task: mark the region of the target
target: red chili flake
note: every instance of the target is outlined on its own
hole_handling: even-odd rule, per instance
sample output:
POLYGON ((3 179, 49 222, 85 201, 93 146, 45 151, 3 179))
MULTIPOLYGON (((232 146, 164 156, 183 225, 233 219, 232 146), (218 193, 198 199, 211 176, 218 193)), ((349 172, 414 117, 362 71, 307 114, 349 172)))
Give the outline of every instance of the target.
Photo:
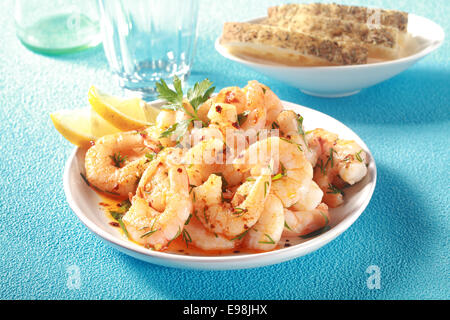
POLYGON ((221 113, 222 109, 223 108, 219 105, 216 105, 216 111, 219 113, 221 113))
POLYGON ((107 203, 101 202, 98 204, 105 207, 109 206, 107 203))
POLYGON ((225 95, 225 99, 227 103, 238 102, 235 95, 232 91, 228 91, 225 95))
POLYGON ((120 226, 119 223, 115 222, 110 222, 109 224, 114 227, 119 227, 120 226))
POLYGON ((96 141, 93 140, 89 141, 89 144, 92 146, 96 145, 95 144, 95 142, 96 141))
POLYGON ((177 172, 182 173, 183 169, 182 171, 182 168, 178 168, 177 171, 177 172))
POLYGON ((238 122, 234 122, 233 124, 232 122, 232 126, 238 129, 239 127, 239 123, 238 122))
POLYGON ((232 252, 234 253, 240 253, 240 251, 239 250, 235 250, 235 251, 232 252))

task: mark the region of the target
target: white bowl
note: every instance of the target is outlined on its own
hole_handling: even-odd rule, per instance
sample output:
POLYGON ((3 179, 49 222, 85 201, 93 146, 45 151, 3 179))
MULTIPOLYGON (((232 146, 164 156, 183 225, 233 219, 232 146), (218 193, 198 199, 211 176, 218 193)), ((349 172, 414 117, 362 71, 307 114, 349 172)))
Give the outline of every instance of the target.
MULTIPOLYGON (((444 42, 444 32, 442 28, 431 20, 409 13, 408 32, 410 36, 407 51, 413 53, 408 56, 394 60, 360 65, 337 66, 301 67, 278 65, 231 54, 228 50, 219 43, 219 37, 215 43, 215 48, 224 57, 247 66, 259 72, 298 88, 303 92, 307 94, 322 97, 342 97, 356 94, 362 89, 372 86, 388 79, 402 72, 425 56, 438 48, 444 42)), ((256 22, 263 18, 259 18, 247 22, 256 22)))
MULTIPOLYGON (((376 182, 376 166, 373 158, 365 143, 350 129, 340 122, 333 118, 315 110, 292 103, 283 101, 285 108, 294 110, 303 116, 306 129, 322 127, 339 134, 341 138, 354 140, 368 153, 368 174, 362 181, 346 190, 345 203, 340 207, 330 210, 330 228, 327 232, 310 239, 302 239, 298 237, 290 237, 290 247, 262 253, 250 254, 237 254, 221 256, 195 256, 153 251, 127 240, 117 229, 109 225, 109 219, 99 205, 101 199, 97 193, 87 186, 80 174, 84 171, 84 162, 85 150, 77 147, 66 162, 63 180, 64 190, 69 206, 90 231, 98 236, 108 244, 124 253, 144 261, 165 266, 195 269, 208 269, 217 270, 251 268, 278 263, 302 256, 318 249, 334 239, 351 226, 364 210, 372 197, 376 182)), ((161 105, 161 101, 155 101, 153 105, 161 105)))

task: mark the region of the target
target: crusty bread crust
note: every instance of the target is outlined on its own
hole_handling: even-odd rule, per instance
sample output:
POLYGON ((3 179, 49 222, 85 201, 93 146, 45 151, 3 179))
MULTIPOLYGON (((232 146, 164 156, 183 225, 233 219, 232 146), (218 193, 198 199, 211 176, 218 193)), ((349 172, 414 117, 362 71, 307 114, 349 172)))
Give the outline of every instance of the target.
POLYGON ((312 3, 314 4, 287 4, 268 8, 268 14, 269 18, 276 17, 276 16, 288 19, 297 15, 302 14, 313 16, 322 16, 366 24, 370 23, 375 24, 380 24, 384 26, 396 28, 401 32, 407 33, 408 13, 394 10, 374 9, 370 8, 355 6, 339 5, 334 3, 330 4, 312 3))
POLYGON ((231 22, 224 24, 222 36, 220 40, 221 44, 233 53, 246 55, 261 59, 278 62, 289 65, 305 65, 309 66, 326 65, 338 65, 361 64, 367 63, 368 52, 366 48, 356 44, 347 42, 337 42, 326 39, 320 39, 299 32, 295 32, 273 26, 258 24, 231 22))

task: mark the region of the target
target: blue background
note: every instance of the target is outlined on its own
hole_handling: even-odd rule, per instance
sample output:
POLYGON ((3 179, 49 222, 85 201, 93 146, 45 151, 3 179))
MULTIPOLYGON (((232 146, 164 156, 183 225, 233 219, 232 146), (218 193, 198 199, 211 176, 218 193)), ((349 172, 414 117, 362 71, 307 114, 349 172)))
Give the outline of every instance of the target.
MULTIPOLYGON (((108 70, 107 63, 101 46, 81 53, 56 57, 38 55, 24 48, 15 37, 12 0, 0 2, 1 37, 0 52, 0 299, 100 299, 117 298, 168 299, 407 299, 450 298, 449 233, 449 161, 450 88, 449 42, 399 76, 347 98, 323 99, 308 96, 295 89, 224 59, 214 49, 213 44, 225 21, 239 21, 265 14, 265 8, 280 1, 244 1, 214 1, 200 1, 199 39, 191 83, 207 77, 213 80, 218 88, 231 85, 244 86, 248 80, 256 79, 270 86, 280 98, 317 109, 341 121, 353 129, 368 145, 376 159, 378 170, 377 188, 367 209, 351 228, 334 241, 310 255, 277 265, 257 269, 216 272, 191 271, 159 267, 136 260, 111 248, 87 230, 69 208, 66 202, 62 185, 63 166, 73 147, 58 134, 51 123, 49 112, 86 106, 88 89, 92 83, 112 93, 120 93, 108 70), (368 290, 366 268, 375 264, 381 269, 381 290, 368 290), (68 268, 71 264, 80 267, 81 287, 76 290, 68 288, 68 268)), ((342 2, 400 9, 427 17, 442 25, 449 36, 450 2, 446 1, 355 1, 342 2)))

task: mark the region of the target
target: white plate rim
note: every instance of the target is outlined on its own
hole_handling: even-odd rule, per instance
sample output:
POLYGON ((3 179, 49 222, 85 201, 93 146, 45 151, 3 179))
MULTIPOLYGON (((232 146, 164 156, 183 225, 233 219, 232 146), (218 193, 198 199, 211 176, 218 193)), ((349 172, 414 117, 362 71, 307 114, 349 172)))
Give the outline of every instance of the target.
MULTIPOLYGON (((230 53, 225 47, 220 44, 220 35, 215 41, 215 49, 224 57, 230 60, 256 67, 261 67, 271 69, 278 69, 283 68, 300 71, 307 70, 337 70, 358 68, 359 69, 380 67, 400 63, 417 60, 427 55, 437 49, 443 44, 445 37, 445 33, 442 27, 433 21, 425 17, 409 13, 408 15, 420 20, 423 19, 427 21, 427 23, 433 24, 436 29, 439 30, 440 36, 436 42, 411 55, 397 59, 380 62, 355 65, 331 66, 290 66, 278 64, 266 64, 255 61, 243 59, 230 53)), ((266 17, 259 17, 252 19, 243 22, 255 22, 266 17)))
MULTIPOLYGON (((152 258, 166 260, 170 263, 176 263, 175 267, 194 269, 224 270, 233 269, 241 269, 259 267, 279 263, 305 255, 322 247, 336 238, 351 226, 359 217, 368 205, 373 195, 375 189, 377 178, 377 170, 374 158, 368 147, 360 137, 352 130, 340 121, 317 110, 290 102, 282 100, 283 105, 287 105, 296 108, 304 108, 317 113, 321 116, 337 122, 340 125, 345 127, 352 135, 359 140, 358 143, 366 152, 370 158, 369 167, 372 174, 372 178, 369 191, 366 197, 358 209, 327 231, 302 243, 287 247, 265 252, 259 253, 219 256, 200 256, 182 255, 171 253, 150 250, 125 239, 121 239, 103 230, 87 217, 72 196, 70 189, 70 174, 75 157, 80 148, 75 147, 71 153, 65 164, 63 176, 63 187, 66 198, 70 208, 85 226, 92 232, 103 240, 111 243, 118 247, 152 258), (205 267, 205 263, 215 264, 209 268, 205 267), (266 260, 267 257, 271 257, 271 262, 266 260), (236 264, 232 267, 229 267, 230 264, 236 264)), ((150 103, 156 105, 161 104, 161 100, 157 100, 150 103)), ((145 261, 160 264, 156 261, 151 261, 145 260, 145 261)))

